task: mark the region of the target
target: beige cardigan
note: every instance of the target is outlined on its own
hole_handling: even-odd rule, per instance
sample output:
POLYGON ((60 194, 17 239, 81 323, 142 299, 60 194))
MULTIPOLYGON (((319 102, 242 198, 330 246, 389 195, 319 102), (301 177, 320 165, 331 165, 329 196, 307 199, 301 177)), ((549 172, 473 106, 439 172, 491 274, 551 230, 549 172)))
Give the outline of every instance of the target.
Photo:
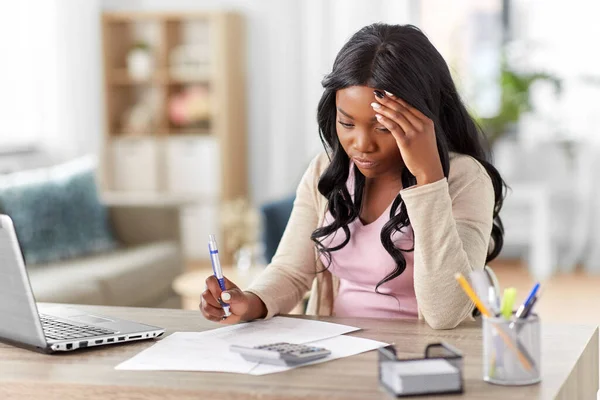
MULTIPOLYGON (((455 280, 454 275, 459 272, 466 276, 472 269, 484 267, 490 241, 494 200, 494 193, 491 181, 484 167, 470 156, 451 154, 449 177, 431 184, 401 190, 400 194, 406 205, 414 235, 414 284, 420 319, 424 319, 433 329, 448 329, 456 327, 463 320, 470 317, 474 306, 455 280)), ((291 311, 312 287, 307 314, 331 316, 339 284, 338 279, 325 269, 320 261, 310 236, 315 229, 321 225, 326 213, 327 199, 317 191, 318 180, 330 161, 324 152, 311 162, 298 187, 293 209, 288 224, 272 262, 257 278, 248 290, 258 296, 264 303, 268 311, 267 318, 291 311)))

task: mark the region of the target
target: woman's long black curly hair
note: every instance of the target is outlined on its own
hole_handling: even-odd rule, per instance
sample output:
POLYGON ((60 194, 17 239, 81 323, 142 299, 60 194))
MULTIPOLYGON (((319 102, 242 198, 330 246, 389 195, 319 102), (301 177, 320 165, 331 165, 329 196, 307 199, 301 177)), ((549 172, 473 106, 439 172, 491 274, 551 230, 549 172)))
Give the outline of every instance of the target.
MULTIPOLYGON (((318 106, 317 117, 321 139, 331 161, 319 180, 318 191, 328 199, 328 210, 334 221, 315 230, 311 236, 319 251, 331 262, 331 253, 343 248, 351 240, 348 224, 359 217, 365 184, 365 176, 355 167, 354 193, 352 197, 346 186, 349 174, 350 159, 339 142, 336 130, 336 91, 352 86, 366 86, 386 90, 396 95, 415 107, 434 122, 437 145, 444 174, 447 178, 450 166, 449 151, 471 156, 484 166, 491 179, 495 194, 495 203, 493 217, 492 240, 486 262, 495 258, 502 249, 504 230, 499 214, 503 202, 506 186, 499 173, 489 161, 489 155, 484 146, 485 140, 479 128, 469 114, 458 93, 445 60, 422 32, 413 25, 392 25, 377 23, 365 27, 354 34, 338 53, 331 72, 322 81, 324 92, 318 106), (338 246, 328 247, 323 244, 323 240, 341 229, 345 234, 345 239, 338 246)), ((392 240, 392 235, 410 225, 407 208, 398 194, 391 207, 389 220, 383 227, 380 235, 383 246, 396 262, 396 268, 379 282, 376 288, 400 275, 405 270, 406 262, 402 252, 414 249, 397 249, 392 240)), ((402 184, 405 189, 416 184, 416 179, 405 167, 402 173, 402 184)))

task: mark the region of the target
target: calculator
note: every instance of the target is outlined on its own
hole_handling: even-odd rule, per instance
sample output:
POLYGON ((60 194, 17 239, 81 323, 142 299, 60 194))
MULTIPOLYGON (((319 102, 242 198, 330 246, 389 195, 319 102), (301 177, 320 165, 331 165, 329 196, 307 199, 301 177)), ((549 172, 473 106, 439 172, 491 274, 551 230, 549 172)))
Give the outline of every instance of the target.
POLYGON ((280 342, 271 344, 249 347, 237 345, 231 345, 230 350, 239 354, 248 361, 287 366, 295 366, 326 357, 332 352, 324 348, 307 345, 286 343, 287 342, 280 342))

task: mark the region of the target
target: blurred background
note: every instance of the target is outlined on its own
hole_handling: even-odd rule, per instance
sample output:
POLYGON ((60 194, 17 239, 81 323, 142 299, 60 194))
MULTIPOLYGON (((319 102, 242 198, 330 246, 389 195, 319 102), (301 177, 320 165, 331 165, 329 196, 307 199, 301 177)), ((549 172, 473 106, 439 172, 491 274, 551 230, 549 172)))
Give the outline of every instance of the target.
POLYGON ((92 304, 196 308, 205 277, 210 273, 206 242, 208 233, 217 233, 227 276, 243 286, 270 260, 287 221, 297 185, 310 160, 321 151, 315 116, 323 76, 330 71, 335 55, 352 33, 371 22, 418 25, 443 55, 468 106, 487 134, 496 164, 511 188, 501 214, 506 226, 504 251, 491 265, 504 286, 516 286, 522 299, 535 279, 547 284, 539 312, 549 319, 588 322, 595 312, 595 324, 600 318, 593 306, 600 278, 600 203, 596 178, 600 141, 595 120, 600 111, 600 52, 593 41, 600 36, 600 25, 595 21, 600 5, 588 0, 454 0, 38 0, 20 0, 0 3, 0 198, 0 210, 13 216, 38 300, 92 304))

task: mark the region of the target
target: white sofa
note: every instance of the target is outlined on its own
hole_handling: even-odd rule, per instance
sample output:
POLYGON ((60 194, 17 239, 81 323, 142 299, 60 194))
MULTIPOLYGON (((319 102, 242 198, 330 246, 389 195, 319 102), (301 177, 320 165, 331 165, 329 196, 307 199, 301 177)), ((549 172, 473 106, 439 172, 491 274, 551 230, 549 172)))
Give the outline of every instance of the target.
POLYGON ((117 239, 122 246, 112 252, 43 265, 36 265, 28 268, 32 287, 37 301, 48 302, 124 306, 179 308, 181 304, 180 298, 172 291, 171 285, 175 277, 182 273, 184 264, 181 248, 179 221, 179 210, 178 206, 152 205, 148 206, 129 205, 109 207, 110 216, 117 239))

